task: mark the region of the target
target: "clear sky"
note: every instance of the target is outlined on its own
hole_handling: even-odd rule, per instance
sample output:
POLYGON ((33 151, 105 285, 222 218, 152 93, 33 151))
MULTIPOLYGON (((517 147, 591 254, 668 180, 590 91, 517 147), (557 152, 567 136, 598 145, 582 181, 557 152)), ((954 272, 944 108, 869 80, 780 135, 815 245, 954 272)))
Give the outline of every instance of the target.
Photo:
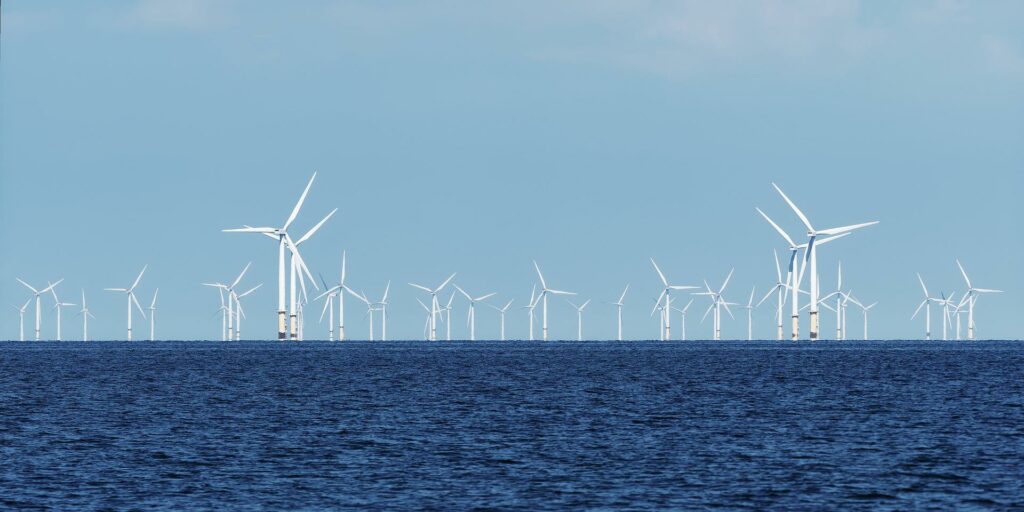
MULTIPOLYGON (((232 278, 248 261, 254 262, 245 284, 266 283, 247 303, 246 333, 272 337, 276 330, 276 248, 268 238, 220 233, 222 228, 283 223, 313 169, 321 173, 293 230, 301 234, 335 206, 340 211, 302 250, 314 273, 337 277, 341 249, 348 249, 350 285, 377 297, 392 280, 390 335, 420 338, 423 318, 408 281, 435 285, 452 272, 471 293, 499 292, 493 303, 525 304, 535 278, 530 259, 538 259, 550 284, 595 299, 585 314, 586 337, 614 337, 613 302, 626 283, 632 283, 624 316, 626 337, 656 337, 657 321, 648 315, 660 284, 647 258, 654 256, 675 284, 718 283, 736 267, 726 298, 743 303, 755 284, 760 293, 775 281, 771 249, 786 250, 781 239, 753 210, 758 205, 797 237, 804 230, 769 184, 778 182, 820 228, 880 219, 880 223, 821 250, 822 290, 834 289, 836 260, 842 258, 845 284, 864 301, 880 301, 871 318, 872 337, 920 337, 924 321, 909 319, 922 295, 914 273, 920 270, 934 294, 965 289, 953 259, 960 257, 977 286, 1008 291, 978 301, 979 337, 1022 338, 1024 223, 1024 2, 691 1, 441 2, 302 2, 300 7, 274 2, 148 0, 100 2, 12 1, 3 6, 0 66, 0 303, 0 337, 17 338, 17 314, 8 307, 30 297, 14 277, 40 284, 63 277, 62 296, 77 304, 83 287, 94 315, 91 337, 124 337, 124 297, 100 289, 128 285, 144 263, 151 266, 139 289, 144 306, 159 286, 158 337, 219 338, 216 293, 198 283, 232 278)), ((575 337, 575 314, 568 304, 551 302, 552 336, 575 337)), ((478 339, 497 336, 496 312, 482 308, 477 315, 478 339)), ((366 337, 364 315, 349 301, 349 336, 366 337)), ((754 317, 757 334, 771 337, 773 309, 766 304, 754 317)), ((508 321, 509 336, 526 337, 526 315, 516 306, 508 321)), ((688 324, 691 336, 710 337, 697 307, 688 324)), ((745 337, 745 320, 724 321, 723 337, 745 337)), ((456 298, 456 333, 465 333, 465 302, 456 298)), ((306 337, 327 331, 314 323, 321 309, 313 305, 306 337)), ((81 336, 79 319, 66 315, 66 336, 81 336)), ((850 310, 850 336, 860 336, 860 314, 850 310)), ((43 335, 53 335, 53 313, 46 310, 43 335)), ((822 333, 831 337, 835 320, 826 313, 822 333)))

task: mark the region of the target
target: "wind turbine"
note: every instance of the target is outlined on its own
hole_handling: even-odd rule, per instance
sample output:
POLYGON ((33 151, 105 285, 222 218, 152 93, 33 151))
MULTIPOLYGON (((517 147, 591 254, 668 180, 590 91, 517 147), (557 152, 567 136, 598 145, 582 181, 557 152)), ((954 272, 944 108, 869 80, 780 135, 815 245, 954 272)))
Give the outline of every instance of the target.
POLYGON ((24 314, 27 307, 31 302, 32 300, 30 297, 23 306, 19 308, 12 305, 12 308, 19 312, 19 341, 24 341, 24 314))
MULTIPOLYGON (((776 184, 772 183, 774 187, 808 229, 808 246, 805 252, 805 260, 801 270, 801 275, 806 271, 809 262, 810 280, 809 286, 811 295, 809 315, 810 319, 810 339, 815 342, 819 337, 817 263, 816 238, 820 236, 833 236, 851 232, 858 229, 879 223, 875 221, 821 230, 816 230, 804 214, 784 193, 776 184)), ((798 283, 802 280, 798 278, 798 283)))
POLYGON ((871 304, 867 306, 864 305, 855 298, 850 293, 849 300, 859 307, 862 311, 863 322, 864 322, 863 338, 866 342, 868 339, 868 314, 871 309, 878 303, 876 302, 871 304))
POLYGON ((439 312, 439 304, 437 300, 437 294, 441 292, 450 281, 455 277, 456 273, 453 273, 437 287, 433 289, 428 288, 424 286, 412 283, 407 283, 411 286, 425 291, 430 294, 431 300, 430 332, 429 337, 429 341, 436 341, 436 318, 439 312))
POLYGON ((148 266, 147 264, 138 275, 136 279, 130 287, 126 288, 106 288, 105 291, 123 292, 126 293, 128 306, 127 340, 132 341, 132 306, 133 303, 145 320, 146 316, 138 302, 134 292, 148 266))
MULTIPOLYGON (((325 297, 326 298, 319 322, 322 323, 324 316, 329 312, 329 341, 333 341, 334 337, 334 311, 333 307, 335 297, 339 295, 345 295, 340 285, 329 288, 321 275, 321 280, 325 290, 322 294, 313 299, 315 301, 325 297)), ((341 336, 339 326, 339 342, 341 336)))
POLYGON ((154 295, 151 304, 148 308, 150 312, 149 318, 150 322, 150 342, 155 341, 155 320, 156 304, 159 288, 157 288, 154 293, 154 295))
POLYGON ((534 284, 531 291, 531 295, 529 303, 521 308, 528 310, 529 322, 529 332, 528 341, 534 341, 534 327, 535 311, 538 301, 536 295, 536 284, 534 284))
POLYGON ((725 306, 727 312, 732 318, 732 314, 729 305, 735 305, 734 303, 726 302, 722 296, 733 274, 734 270, 732 268, 723 283, 717 292, 711 289, 706 280, 704 281, 706 292, 693 293, 693 295, 699 295, 710 296, 712 303, 702 318, 702 322, 713 309, 714 312, 714 340, 720 340, 721 320, 721 306, 725 306))
MULTIPOLYGON (((328 289, 326 282, 324 285, 326 291, 315 299, 316 300, 325 296, 331 297, 336 295, 338 299, 338 312, 339 316, 338 333, 338 341, 344 341, 345 337, 344 292, 347 287, 345 283, 346 277, 346 252, 343 251, 342 257, 340 278, 338 284, 328 289)), ((333 333, 333 326, 330 331, 333 333)), ((331 317, 333 319, 333 311, 331 317)), ((333 325, 333 320, 330 321, 333 325)))
POLYGON ((88 341, 88 320, 90 317, 95 318, 91 313, 86 304, 86 299, 84 289, 82 291, 82 300, 81 309, 78 314, 83 317, 83 341, 88 341))
POLYGON ((467 318, 467 322, 470 332, 470 340, 475 342, 475 304, 486 299, 496 295, 496 292, 492 292, 482 296, 475 298, 471 296, 460 287, 458 285, 454 285, 456 289, 466 297, 469 302, 469 308, 467 318))
POLYGON ((542 274, 536 261, 533 261, 541 286, 541 291, 538 300, 542 302, 542 339, 547 342, 548 338, 548 323, 547 319, 548 303, 548 295, 576 295, 576 293, 551 289, 548 288, 542 274))
POLYGON ((915 311, 911 318, 912 321, 924 306, 926 313, 926 333, 925 340, 931 340, 930 317, 931 319, 930 310, 931 303, 936 301, 936 299, 931 298, 920 274, 918 272, 917 276, 924 292, 924 299, 915 311))
POLYGON ((956 318, 956 335, 955 340, 960 341, 961 339, 961 318, 964 311, 964 306, 968 303, 970 299, 969 295, 965 293, 961 298, 961 299, 953 308, 953 313, 956 318))
POLYGON ((374 306, 368 299, 364 291, 358 294, 354 292, 350 292, 352 295, 364 303, 367 307, 367 312, 364 318, 369 317, 369 341, 374 341, 374 337, 373 324, 374 324, 373 311, 375 310, 374 306))
POLYGON ((758 307, 752 303, 753 301, 756 290, 756 285, 752 289, 750 296, 748 300, 748 304, 741 307, 747 311, 748 321, 748 341, 752 341, 752 311, 758 307))
POLYGON ((38 290, 19 278, 16 278, 17 281, 32 291, 34 295, 35 303, 35 341, 40 341, 41 309, 40 296, 59 284, 63 281, 63 278, 54 283, 48 285, 48 287, 41 290, 38 290))
MULTIPOLYGON (((666 341, 664 335, 665 335, 664 324, 664 317, 667 313, 665 307, 660 300, 656 299, 652 299, 654 303, 650 316, 653 317, 654 313, 657 312, 659 313, 659 325, 658 329, 659 333, 659 341, 666 341)), ((669 307, 671 307, 670 301, 665 301, 669 303, 669 307)))
POLYGON ((941 299, 935 301, 936 303, 942 306, 943 326, 943 341, 948 341, 948 328, 951 323, 950 314, 950 308, 953 307, 953 299, 955 295, 955 292, 948 297, 946 296, 944 292, 940 292, 941 299))
POLYGON ((390 281, 388 281, 383 295, 381 300, 373 304, 373 305, 378 307, 381 312, 381 319, 382 323, 381 332, 381 341, 387 341, 386 335, 387 319, 387 314, 388 296, 390 285, 390 281))
MULTIPOLYGON (((318 173, 314 172, 298 201, 283 226, 279 228, 246 226, 242 228, 221 230, 225 232, 235 232, 262 233, 278 240, 278 339, 282 340, 286 338, 286 332, 285 287, 286 283, 285 264, 285 252, 286 246, 291 253, 293 260, 298 260, 299 268, 313 281, 312 275, 310 273, 297 249, 297 244, 293 244, 287 230, 298 214, 318 173)), ((335 209, 316 226, 305 238, 312 235, 337 209, 335 209)), ((292 286, 293 294, 293 307, 295 302, 294 297, 294 277, 292 286)), ((293 324, 291 333, 295 334, 295 328, 293 324)))
POLYGON ((433 314, 433 309, 429 308, 418 298, 415 299, 421 306, 425 311, 427 315, 425 320, 423 336, 425 340, 429 339, 428 337, 428 333, 431 321, 433 314))
MULTIPOLYGON (((800 290, 803 275, 803 271, 797 258, 799 249, 803 249, 806 255, 807 243, 797 245, 790 236, 759 208, 754 209, 782 236, 789 246, 790 256, 785 283, 785 292, 782 298, 783 304, 790 293, 794 294, 791 305, 791 317, 792 323, 791 340, 796 341, 799 337, 799 311, 803 308, 799 307, 798 293, 807 293, 800 290)), ((837 239, 847 236, 848 232, 820 240, 815 240, 815 246, 820 246, 837 239)), ((778 322, 781 326, 782 319, 780 306, 778 322)))
POLYGON ((452 304, 455 296, 455 292, 452 292, 446 304, 442 310, 445 314, 444 320, 446 331, 446 341, 451 341, 451 318, 452 304))
POLYGON ((776 313, 777 333, 777 340, 781 341, 783 337, 782 309, 785 301, 788 296, 790 274, 787 274, 787 280, 784 282, 782 278, 780 262, 777 252, 773 249, 777 274, 777 281, 768 291, 755 307, 760 307, 773 293, 777 294, 777 309, 776 313))
POLYGON ((673 307, 671 308, 681 313, 681 336, 680 340, 685 342, 686 338, 686 318, 687 312, 689 308, 692 304, 695 299, 691 298, 687 305, 681 309, 673 307))
POLYGON ((838 268, 838 273, 837 290, 820 299, 823 302, 828 300, 833 297, 836 297, 836 304, 834 309, 830 307, 829 310, 836 312, 836 340, 840 340, 844 339, 844 326, 843 309, 844 295, 842 291, 842 268, 841 261, 839 261, 838 268))
POLYGON ((581 305, 578 305, 567 299, 565 300, 575 308, 578 315, 578 336, 577 341, 582 341, 582 317, 583 311, 586 307, 591 301, 590 298, 581 305))
MULTIPOLYGON (((674 285, 670 285, 665 276, 654 260, 650 258, 652 264, 662 282, 664 287, 658 299, 659 303, 670 295, 670 290, 682 290, 697 289, 698 287, 694 286, 674 285)), ((663 322, 663 327, 665 331, 663 338, 666 341, 671 339, 670 334, 670 318, 669 301, 666 301, 666 307, 663 322)))
POLYGON ((235 303, 237 308, 237 312, 235 336, 236 341, 240 341, 242 339, 241 335, 242 329, 242 319, 245 318, 244 309, 242 308, 241 299, 253 293, 261 287, 263 283, 261 283, 241 294, 235 296, 235 303))
POLYGON ((227 293, 228 300, 226 313, 227 319, 227 340, 235 340, 234 328, 234 321, 235 317, 234 310, 234 304, 236 300, 235 288, 244 276, 251 265, 249 261, 234 281, 229 285, 225 285, 219 282, 211 283, 202 283, 203 286, 218 288, 227 293))
POLYGON ((53 296, 55 303, 53 307, 57 312, 56 323, 57 321, 56 337, 57 341, 62 341, 62 317, 61 312, 64 307, 76 306, 72 303, 65 303, 60 301, 55 291, 56 285, 50 286, 50 291, 53 296))
POLYGON ((962 265, 957 258, 956 262, 966 282, 968 289, 965 293, 965 296, 970 297, 968 303, 968 340, 974 340, 974 330, 975 326, 973 313, 975 301, 980 294, 993 293, 1002 293, 1002 290, 979 288, 973 287, 962 265))
POLYGON ((507 302, 505 306, 501 308, 488 303, 488 307, 489 306, 496 310, 500 313, 500 340, 505 342, 505 314, 510 306, 515 301, 512 299, 507 302))
MULTIPOLYGON (((615 305, 617 309, 617 340, 622 342, 622 309, 624 305, 624 298, 628 290, 630 285, 627 284, 620 297, 613 305, 615 305)), ((685 326, 684 329, 685 332, 685 326)))

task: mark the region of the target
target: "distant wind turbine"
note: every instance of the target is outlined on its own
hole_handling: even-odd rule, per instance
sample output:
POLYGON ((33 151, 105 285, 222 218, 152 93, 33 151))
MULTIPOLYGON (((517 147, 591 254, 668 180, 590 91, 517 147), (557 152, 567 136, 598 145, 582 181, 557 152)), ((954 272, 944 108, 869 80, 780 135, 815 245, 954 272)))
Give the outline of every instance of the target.
POLYGON ((586 307, 591 301, 590 298, 581 305, 578 305, 567 299, 565 300, 575 308, 578 316, 578 336, 577 341, 583 341, 582 332, 582 318, 583 312, 586 307))
POLYGON ((968 339, 973 341, 975 328, 974 317, 974 305, 979 294, 998 293, 1002 293, 1002 290, 979 288, 974 288, 958 258, 956 262, 963 276, 968 288, 964 295, 970 297, 968 301, 968 339))
POLYGON ((53 308, 57 311, 56 322, 56 337, 57 341, 62 341, 62 309, 65 307, 75 306, 76 304, 61 302, 56 293, 56 285, 54 285, 49 287, 55 301, 53 308))
POLYGON ((505 342, 505 315, 508 309, 514 301, 516 299, 512 299, 507 302, 505 306, 500 308, 491 304, 487 304, 494 309, 499 312, 500 316, 500 340, 505 342))
MULTIPOLYGON (((664 287, 658 299, 659 304, 664 299, 670 296, 671 290, 682 290, 699 289, 695 286, 681 285, 671 285, 653 258, 649 258, 660 279, 664 287)), ((663 318, 663 324, 664 332, 662 339, 667 341, 671 339, 670 332, 670 320, 671 316, 669 307, 670 303, 666 300, 663 318)))
POLYGON ((150 342, 155 341, 155 317, 157 297, 160 288, 157 288, 154 293, 152 301, 148 309, 149 309, 150 313, 149 317, 150 323, 150 342))
POLYGON ((24 336, 24 314, 26 309, 31 302, 33 298, 29 298, 20 308, 12 305, 12 308, 19 312, 19 341, 25 341, 24 336))
POLYGON ((130 287, 126 288, 106 288, 105 291, 122 292, 126 294, 128 304, 127 331, 127 340, 132 341, 132 305, 134 305, 145 320, 146 316, 143 310, 139 304, 135 295, 134 290, 138 285, 144 273, 149 265, 145 265, 138 275, 136 279, 130 287))
POLYGON ((83 341, 88 341, 88 320, 90 317, 95 318, 91 313, 86 304, 86 299, 84 289, 82 291, 82 300, 81 309, 78 314, 83 317, 83 341))
POLYGON ((612 304, 616 306, 617 312, 617 340, 622 342, 622 309, 624 305, 624 297, 625 297, 630 285, 628 283, 617 301, 612 304))
POLYGON ((40 341, 41 307, 40 296, 59 284, 63 281, 63 278, 54 283, 50 284, 45 289, 38 290, 19 278, 16 278, 17 281, 33 292, 35 301, 35 341, 40 341))
POLYGON ((453 273, 437 287, 433 289, 420 285, 412 283, 408 283, 409 285, 427 292, 431 298, 431 312, 429 330, 429 341, 436 341, 436 330, 437 316, 440 310, 439 303, 437 299, 437 294, 441 292, 450 281, 455 277, 456 273, 453 273))
POLYGON ((474 298, 460 287, 458 285, 454 285, 457 290, 469 300, 469 306, 467 318, 467 324, 469 328, 471 341, 475 341, 475 304, 493 296, 496 295, 496 292, 492 292, 479 297, 474 298))
POLYGON ((547 318, 548 306, 548 295, 576 295, 576 293, 551 289, 548 288, 542 274, 536 261, 534 259, 533 263, 537 273, 541 286, 541 291, 538 300, 542 302, 542 339, 547 342, 548 338, 548 322, 547 318))

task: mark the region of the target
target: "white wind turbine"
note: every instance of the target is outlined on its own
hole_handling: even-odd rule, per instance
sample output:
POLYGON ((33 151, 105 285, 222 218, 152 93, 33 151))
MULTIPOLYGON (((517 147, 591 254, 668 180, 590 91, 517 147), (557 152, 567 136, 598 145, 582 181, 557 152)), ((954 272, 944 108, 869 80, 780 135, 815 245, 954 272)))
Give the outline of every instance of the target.
POLYGON ((582 341, 582 318, 583 312, 586 307, 591 301, 590 298, 581 305, 578 305, 567 299, 565 300, 575 308, 578 316, 578 336, 577 341, 582 341))
POLYGON ((801 275, 806 271, 809 263, 810 281, 809 286, 811 295, 810 300, 810 339, 815 342, 819 337, 818 301, 817 262, 816 239, 820 236, 832 236, 846 233, 879 223, 875 221, 821 230, 815 229, 804 214, 784 193, 776 184, 772 183, 774 187, 808 229, 808 246, 805 252, 805 260, 801 270, 801 275))
POLYGON ((127 340, 132 341, 132 304, 136 307, 145 320, 146 316, 134 293, 134 289, 136 288, 149 265, 145 265, 138 275, 136 279, 130 287, 126 288, 106 288, 105 291, 121 292, 126 293, 128 305, 127 340))
POLYGON ((437 316, 440 310, 439 303, 437 300, 437 294, 441 292, 450 281, 455 277, 456 273, 453 273, 437 287, 433 289, 428 288, 424 286, 412 283, 408 283, 409 285, 427 292, 431 298, 431 312, 429 330, 429 341, 436 341, 436 332, 437 316))
POLYGON ((521 308, 528 310, 529 322, 529 330, 528 341, 534 341, 534 329, 535 309, 538 303, 536 295, 536 284, 534 284, 532 288, 529 303, 521 308))
POLYGON ((961 318, 964 311, 964 306, 970 301, 970 296, 965 293, 959 302, 952 307, 952 312, 955 316, 956 321, 955 334, 955 339, 959 341, 961 340, 961 318))
POLYGON ((687 312, 689 308, 692 304, 695 299, 691 298, 687 305, 681 309, 673 307, 671 308, 677 311, 681 314, 681 335, 680 340, 685 342, 686 338, 686 320, 687 312))
POLYGON ((510 299, 503 308, 499 308, 491 304, 487 304, 494 309, 499 312, 500 316, 500 340, 505 342, 505 315, 508 309, 514 301, 514 299, 510 299))
POLYGON ((834 310, 831 306, 827 309, 836 313, 836 340, 841 340, 845 338, 844 333, 844 301, 845 297, 842 291, 842 266, 840 261, 838 265, 838 272, 837 287, 836 291, 830 293, 819 300, 823 303, 833 297, 837 298, 834 310))
POLYGON ((542 339, 547 342, 548 338, 548 323, 547 319, 548 303, 548 295, 576 295, 576 293, 551 289, 548 288, 542 274, 536 261, 533 261, 541 286, 541 291, 538 300, 542 302, 542 339))
POLYGON ((783 331, 782 310, 789 291, 789 274, 787 274, 787 281, 784 282, 782 278, 780 262, 776 251, 773 249, 777 274, 777 281, 768 291, 755 307, 760 307, 773 293, 777 294, 777 309, 776 313, 777 333, 777 340, 783 340, 783 331))
POLYGON ((944 292, 940 292, 941 299, 936 300, 936 303, 942 307, 943 325, 943 341, 948 341, 948 329, 952 322, 950 316, 950 309, 955 307, 953 300, 956 293, 951 294, 947 297, 944 292))
POLYGON ((32 300, 30 297, 23 306, 19 308, 16 306, 11 305, 15 310, 19 312, 19 341, 25 341, 24 336, 24 315, 25 311, 32 300))
MULTIPOLYGON (((617 309, 617 340, 622 342, 622 309, 624 305, 624 297, 625 297, 630 285, 627 284, 619 298, 613 305, 615 305, 617 309)), ((685 326, 683 329, 685 330, 685 326)))
POLYGON ((40 296, 49 291, 63 281, 63 278, 54 283, 48 285, 48 287, 41 290, 38 290, 19 278, 15 279, 34 293, 35 305, 35 341, 40 341, 41 309, 40 296))
POLYGON ((61 302, 55 291, 57 285, 54 285, 49 287, 55 301, 53 308, 57 311, 56 322, 56 337, 57 341, 62 341, 62 317, 61 312, 64 307, 76 306, 72 303, 61 302))
POLYGON ((368 317, 369 323, 369 341, 374 341, 374 318, 373 313, 376 309, 373 303, 370 302, 365 292, 357 293, 349 292, 355 297, 366 305, 367 308, 367 312, 364 318, 368 317))
POLYGON ((82 291, 82 300, 81 309, 78 314, 83 317, 83 341, 88 341, 88 320, 90 317, 95 318, 91 313, 86 304, 86 299, 84 289, 82 291))
POLYGON ((721 322, 721 306, 725 306, 727 312, 732 318, 732 313, 728 306, 737 304, 725 301, 722 295, 728 284, 734 271, 732 268, 723 283, 717 292, 711 289, 706 280, 704 281, 706 292, 693 293, 693 295, 702 295, 711 297, 712 303, 702 318, 702 323, 711 311, 714 311, 714 335, 713 339, 717 341, 720 340, 721 322))
MULTIPOLYGON (((313 299, 315 301, 326 297, 319 322, 322 323, 324 316, 329 313, 328 323, 329 327, 329 341, 334 341, 334 311, 333 307, 335 298, 340 294, 343 298, 344 292, 341 286, 328 287, 321 275, 321 281, 324 286, 325 290, 322 294, 313 299)), ((341 337, 341 327, 339 327, 339 342, 341 337)))
POLYGON ((864 323, 863 334, 863 340, 868 341, 868 314, 871 309, 878 303, 876 302, 871 304, 867 306, 864 305, 851 295, 849 295, 849 300, 859 307, 862 311, 863 323, 864 323))
MULTIPOLYGON (((656 311, 659 315, 659 326, 658 328, 660 341, 667 341, 664 336, 665 336, 664 324, 665 322, 664 318, 667 313, 665 305, 659 299, 652 299, 655 304, 650 315, 652 318, 656 311)), ((669 305, 671 308, 671 301, 666 301, 669 305)))
POLYGON ((444 320, 446 331, 446 341, 451 341, 451 313, 453 309, 452 304, 456 293, 452 292, 446 304, 442 310, 444 313, 444 320))
POLYGON ((227 293, 228 300, 226 312, 227 324, 227 340, 235 340, 235 309, 234 305, 236 301, 235 288, 239 283, 252 264, 249 261, 234 281, 229 285, 225 285, 219 282, 211 283, 201 283, 205 286, 217 288, 227 293))
MULTIPOLYGON (((283 226, 279 228, 246 226, 242 228, 221 230, 225 232, 241 232, 265 234, 278 241, 278 339, 282 340, 286 338, 286 319, 285 288, 286 284, 285 261, 285 252, 286 246, 291 254, 293 260, 298 260, 298 268, 305 273, 312 282, 313 278, 297 249, 297 244, 293 244, 287 230, 298 214, 318 173, 314 172, 298 201, 283 226)), ((337 209, 335 209, 311 231, 304 238, 311 236, 337 209)), ((294 317, 295 309, 295 285, 293 272, 292 291, 292 312, 294 317)), ((294 339, 295 331, 294 318, 291 331, 294 339)))
MULTIPOLYGON (((808 293, 800 290, 803 274, 803 270, 797 257, 800 249, 805 250, 805 258, 808 244, 796 244, 790 236, 759 208, 754 209, 781 235, 787 243, 790 251, 790 258, 784 285, 785 291, 781 299, 782 303, 792 294, 791 311, 791 340, 796 341, 799 337, 799 311, 803 308, 799 307, 799 293, 808 293)), ((848 232, 815 241, 816 247, 848 235, 848 232)), ((778 314, 778 325, 782 324, 781 305, 778 314)))
POLYGON ((668 299, 671 290, 682 290, 699 289, 695 286, 677 285, 670 285, 665 276, 654 260, 650 258, 652 264, 662 282, 664 287, 658 299, 659 304, 664 298, 666 302, 663 317, 663 324, 664 332, 662 339, 667 341, 671 339, 670 334, 670 300, 668 299))
POLYGON ((235 337, 236 342, 242 340, 242 319, 246 317, 242 306, 241 299, 253 293, 261 287, 262 282, 254 287, 242 293, 235 296, 235 303, 237 310, 235 337))
POLYGON ((757 305, 753 305, 753 301, 756 290, 756 285, 752 289, 750 296, 748 300, 748 304, 741 308, 747 310, 748 324, 748 341, 752 341, 752 314, 753 310, 757 308, 757 305))
POLYGON ((386 331, 387 325, 387 316, 388 296, 390 285, 390 281, 388 281, 381 300, 372 305, 377 307, 381 313, 381 341, 387 341, 386 331))
MULTIPOLYGON (((342 257, 340 278, 338 284, 328 289, 326 283, 324 284, 326 291, 315 299, 316 300, 327 295, 329 298, 332 294, 336 294, 338 301, 338 312, 339 316, 338 331, 338 341, 344 341, 345 337, 344 292, 347 288, 345 283, 346 277, 346 251, 343 251, 342 257)), ((332 326, 331 332, 334 332, 332 326)), ((331 317, 333 319, 333 311, 331 317)))
POLYGON ((456 289, 466 297, 469 302, 469 306, 467 318, 467 323, 470 333, 470 341, 475 341, 475 304, 493 296, 496 295, 496 292, 492 292, 482 296, 475 298, 470 295, 460 287, 458 285, 454 285, 456 289))
POLYGON ((150 312, 149 318, 150 322, 150 342, 155 341, 155 317, 157 296, 160 288, 157 288, 154 293, 154 295, 151 304, 148 309, 150 312))
POLYGON ((923 306, 926 311, 926 333, 925 340, 931 340, 931 335, 930 322, 931 316, 930 314, 931 304, 938 300, 931 297, 919 272, 917 275, 925 297, 913 314, 911 318, 912 321, 921 310, 923 306))
POLYGON ((974 330, 975 326, 974 319, 974 305, 979 294, 994 293, 1002 293, 1002 290, 979 288, 973 287, 962 265, 957 258, 956 262, 965 280, 968 289, 964 295, 969 298, 967 303, 968 307, 968 340, 974 340, 974 330))
POLYGON ((426 317, 424 326, 423 335, 424 340, 429 340, 429 329, 433 313, 432 309, 427 307, 418 297, 416 300, 426 312, 426 317))

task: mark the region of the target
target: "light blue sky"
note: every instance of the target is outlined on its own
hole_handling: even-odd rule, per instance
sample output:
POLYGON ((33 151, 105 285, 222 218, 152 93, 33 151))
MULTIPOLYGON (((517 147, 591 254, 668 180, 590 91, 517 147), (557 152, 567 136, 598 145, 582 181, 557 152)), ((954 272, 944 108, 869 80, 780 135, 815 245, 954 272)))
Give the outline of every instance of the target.
MULTIPOLYGON (((84 287, 97 320, 90 325, 93 338, 123 337, 125 318, 123 297, 100 289, 127 285, 145 262, 151 266, 140 288, 143 303, 160 286, 159 336, 178 338, 219 337, 216 294, 198 282, 229 279, 251 260, 248 283, 267 283, 248 303, 246 331, 271 337, 275 331, 276 251, 263 237, 221 234, 221 228, 282 222, 314 168, 321 174, 295 227, 302 232, 335 206, 340 212, 302 249, 314 272, 336 276, 342 247, 349 249, 350 285, 377 296, 392 279, 392 336, 419 338, 423 320, 408 281, 430 284, 457 270, 457 282, 473 293, 500 292, 494 303, 525 304, 534 278, 530 258, 537 258, 551 284, 596 300, 584 317, 587 337, 608 338, 614 335, 613 301, 627 282, 626 336, 652 338, 657 322, 648 316, 659 282, 647 259, 653 255, 677 284, 718 283, 736 266, 727 298, 744 303, 752 285, 763 291, 775 280, 771 251, 785 246, 753 209, 759 205, 796 236, 801 226, 769 185, 776 180, 821 228, 876 219, 883 222, 821 250, 822 290, 834 288, 836 259, 842 257, 846 282, 862 300, 881 302, 872 317, 873 336, 920 337, 924 322, 908 320, 922 295, 913 272, 920 271, 935 292, 964 290, 953 259, 960 257, 977 285, 1009 291, 979 302, 977 320, 981 337, 1021 338, 1024 289, 1021 191, 1024 184, 1024 6, 1019 2, 557 2, 303 3, 299 10, 268 2, 147 0, 84 5, 78 2, 9 2, 3 13, 0 71, 0 303, 0 337, 17 337, 17 314, 8 307, 29 298, 15 276, 37 283, 64 277, 60 290, 74 303, 84 287)), ((574 337, 575 315, 568 304, 552 302, 552 335, 574 337)), ((478 312, 478 337, 496 336, 497 315, 483 308, 478 312)), ((757 333, 770 337, 773 309, 766 306, 755 316, 757 333)), ((510 336, 525 336, 526 317, 517 307, 507 323, 510 336)), ((363 312, 349 311, 350 335, 366 336, 363 312)), ((710 337, 710 321, 699 327, 701 308, 689 324, 690 335, 710 337)), ((745 336, 740 316, 723 324, 724 337, 745 336)), ((464 332, 465 302, 457 299, 457 332, 464 332)), ((860 313, 851 313, 851 337, 860 336, 860 313)), ((69 335, 80 336, 79 320, 65 321, 69 335)), ((822 332, 831 337, 834 318, 824 315, 822 332)), ((46 312, 43 332, 53 334, 53 313, 46 312)))

